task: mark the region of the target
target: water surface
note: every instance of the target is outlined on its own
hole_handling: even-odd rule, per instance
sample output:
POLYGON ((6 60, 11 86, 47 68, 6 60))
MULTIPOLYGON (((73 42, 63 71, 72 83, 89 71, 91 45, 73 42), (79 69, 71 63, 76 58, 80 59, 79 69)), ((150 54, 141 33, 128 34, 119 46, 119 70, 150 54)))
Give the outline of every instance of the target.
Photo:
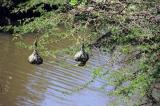
MULTIPOLYGON (((108 56, 99 52, 94 52, 89 61, 85 67, 81 67, 75 66, 76 62, 72 58, 65 56, 60 56, 51 63, 47 58, 44 58, 44 64, 38 66, 29 64, 27 61, 28 56, 31 54, 31 51, 22 48, 18 48, 14 43, 11 36, 4 34, 0 34, 0 106, 107 106, 111 102, 112 98, 105 93, 98 89, 106 82, 101 79, 97 79, 93 82, 89 84, 86 88, 77 90, 92 79, 91 71, 99 66, 103 66, 107 63, 108 56)), ((63 46, 69 45, 67 40, 59 44, 60 47, 63 48, 63 46)), ((34 37, 29 36, 24 38, 28 42, 32 42, 34 37)))

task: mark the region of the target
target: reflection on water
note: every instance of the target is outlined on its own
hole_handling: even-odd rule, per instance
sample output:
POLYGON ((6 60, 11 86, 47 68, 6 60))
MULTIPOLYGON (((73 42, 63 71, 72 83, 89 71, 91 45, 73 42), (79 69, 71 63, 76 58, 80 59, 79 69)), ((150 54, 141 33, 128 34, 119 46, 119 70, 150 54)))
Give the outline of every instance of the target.
MULTIPOLYGON (((102 84, 103 86, 104 81, 100 79, 90 84, 88 87, 77 92, 71 92, 75 89, 86 83, 88 81, 92 79, 91 74, 90 75, 92 69, 99 65, 104 65, 107 59, 107 56, 100 54, 95 53, 91 58, 88 63, 86 67, 81 67, 75 66, 76 63, 70 58, 60 56, 55 62, 51 63, 49 61, 45 60, 44 64, 37 66, 32 65, 27 62, 27 59, 31 52, 25 49, 17 48, 14 44, 11 37, 7 35, 0 34, 0 106, 105 106, 112 100, 107 95, 98 89, 102 84), (100 57, 97 59, 98 55, 100 57)), ((33 41, 33 39, 29 38, 27 39, 33 41)))

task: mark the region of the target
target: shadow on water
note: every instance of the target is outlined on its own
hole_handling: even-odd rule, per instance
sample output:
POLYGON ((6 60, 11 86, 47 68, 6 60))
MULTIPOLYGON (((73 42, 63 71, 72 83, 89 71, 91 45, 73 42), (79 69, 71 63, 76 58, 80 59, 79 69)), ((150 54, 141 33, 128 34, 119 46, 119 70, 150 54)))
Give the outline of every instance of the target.
MULTIPOLYGON (((32 65, 27 62, 27 59, 30 52, 25 49, 17 48, 14 44, 11 37, 7 35, 1 34, 0 37, 0 58, 1 56, 0 63, 0 106, 14 106, 71 106, 105 106, 111 102, 112 98, 108 96, 104 93, 98 89, 102 85, 103 85, 105 81, 101 79, 98 79, 85 88, 80 90, 76 92, 74 90, 92 79, 91 71, 98 66, 104 65, 109 58, 105 55, 100 53, 101 52, 96 51, 89 61, 85 67, 79 67, 74 65, 76 64, 73 59, 66 56, 60 56, 52 63, 46 60, 45 60, 44 64, 37 66, 32 65)), ((29 41, 34 39, 28 38, 29 41)))

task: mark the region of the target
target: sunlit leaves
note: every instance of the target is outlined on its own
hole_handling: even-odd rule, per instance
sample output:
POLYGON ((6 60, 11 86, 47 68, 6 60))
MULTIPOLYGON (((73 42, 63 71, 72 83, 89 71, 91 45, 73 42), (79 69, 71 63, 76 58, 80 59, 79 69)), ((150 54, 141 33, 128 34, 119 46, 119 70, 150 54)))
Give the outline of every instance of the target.
POLYGON ((92 73, 92 76, 93 78, 98 77, 102 75, 102 69, 103 68, 99 67, 95 69, 94 69, 92 73))
MULTIPOLYGON (((41 49, 45 55, 53 55, 62 51, 71 55, 72 54, 79 50, 80 43, 90 44, 98 38, 110 31, 112 35, 107 37, 98 43, 102 43, 104 48, 107 47, 106 50, 112 50, 112 57, 114 56, 114 52, 120 52, 124 56, 118 64, 125 63, 125 65, 121 68, 114 71, 110 71, 108 79, 104 74, 104 78, 108 80, 108 84, 115 86, 116 88, 113 94, 126 96, 130 97, 138 92, 142 96, 144 96, 150 88, 151 83, 158 77, 160 63, 159 65, 160 42, 159 44, 160 38, 159 33, 160 27, 158 21, 155 21, 155 17, 159 16, 155 11, 155 2, 160 2, 157 0, 144 0, 127 0, 127 2, 122 2, 125 0, 112 0, 109 2, 106 0, 107 6, 105 7, 101 0, 94 0, 101 3, 94 5, 92 4, 83 6, 78 8, 77 5, 82 5, 78 1, 80 0, 70 0, 69 3, 74 9, 67 11, 63 12, 59 11, 55 11, 47 12, 42 9, 43 5, 36 7, 39 3, 45 4, 44 3, 52 5, 57 4, 62 4, 66 3, 66 0, 29 0, 27 2, 20 4, 17 8, 13 10, 15 13, 19 11, 24 12, 36 6, 35 12, 37 11, 41 13, 41 16, 36 18, 35 17, 31 20, 26 18, 24 23, 20 21, 21 25, 17 26, 7 26, 3 27, 4 31, 9 31, 9 29, 13 28, 15 33, 22 34, 33 32, 37 32, 42 34, 40 41, 41 49), (54 51, 48 49, 46 45, 55 43, 61 40, 50 39, 51 37, 55 37, 62 40, 65 38, 73 39, 73 46, 68 47, 62 50, 54 51), (89 6, 93 6, 93 10, 87 10, 89 6), (124 6, 124 10, 120 11, 124 6), (89 42, 87 41, 92 40, 89 42), (128 65, 128 67, 125 66, 128 65)), ((103 76, 101 68, 97 68, 92 70, 92 78, 103 76)), ((116 58, 112 58, 114 63, 121 56, 117 54, 116 58)), ((18 44, 27 48, 26 47, 22 42, 18 44)), ((86 0, 81 0, 85 5, 86 0)))
POLYGON ((69 4, 70 3, 72 5, 77 5, 78 4, 78 0, 70 0, 69 4))

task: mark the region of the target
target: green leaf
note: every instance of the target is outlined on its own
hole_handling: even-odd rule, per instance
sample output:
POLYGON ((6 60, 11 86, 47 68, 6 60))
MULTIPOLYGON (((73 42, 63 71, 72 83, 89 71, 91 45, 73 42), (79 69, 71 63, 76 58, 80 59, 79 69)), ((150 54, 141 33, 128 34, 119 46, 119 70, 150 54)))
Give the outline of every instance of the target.
POLYGON ((72 6, 77 5, 78 4, 78 0, 71 0, 70 3, 72 6))

